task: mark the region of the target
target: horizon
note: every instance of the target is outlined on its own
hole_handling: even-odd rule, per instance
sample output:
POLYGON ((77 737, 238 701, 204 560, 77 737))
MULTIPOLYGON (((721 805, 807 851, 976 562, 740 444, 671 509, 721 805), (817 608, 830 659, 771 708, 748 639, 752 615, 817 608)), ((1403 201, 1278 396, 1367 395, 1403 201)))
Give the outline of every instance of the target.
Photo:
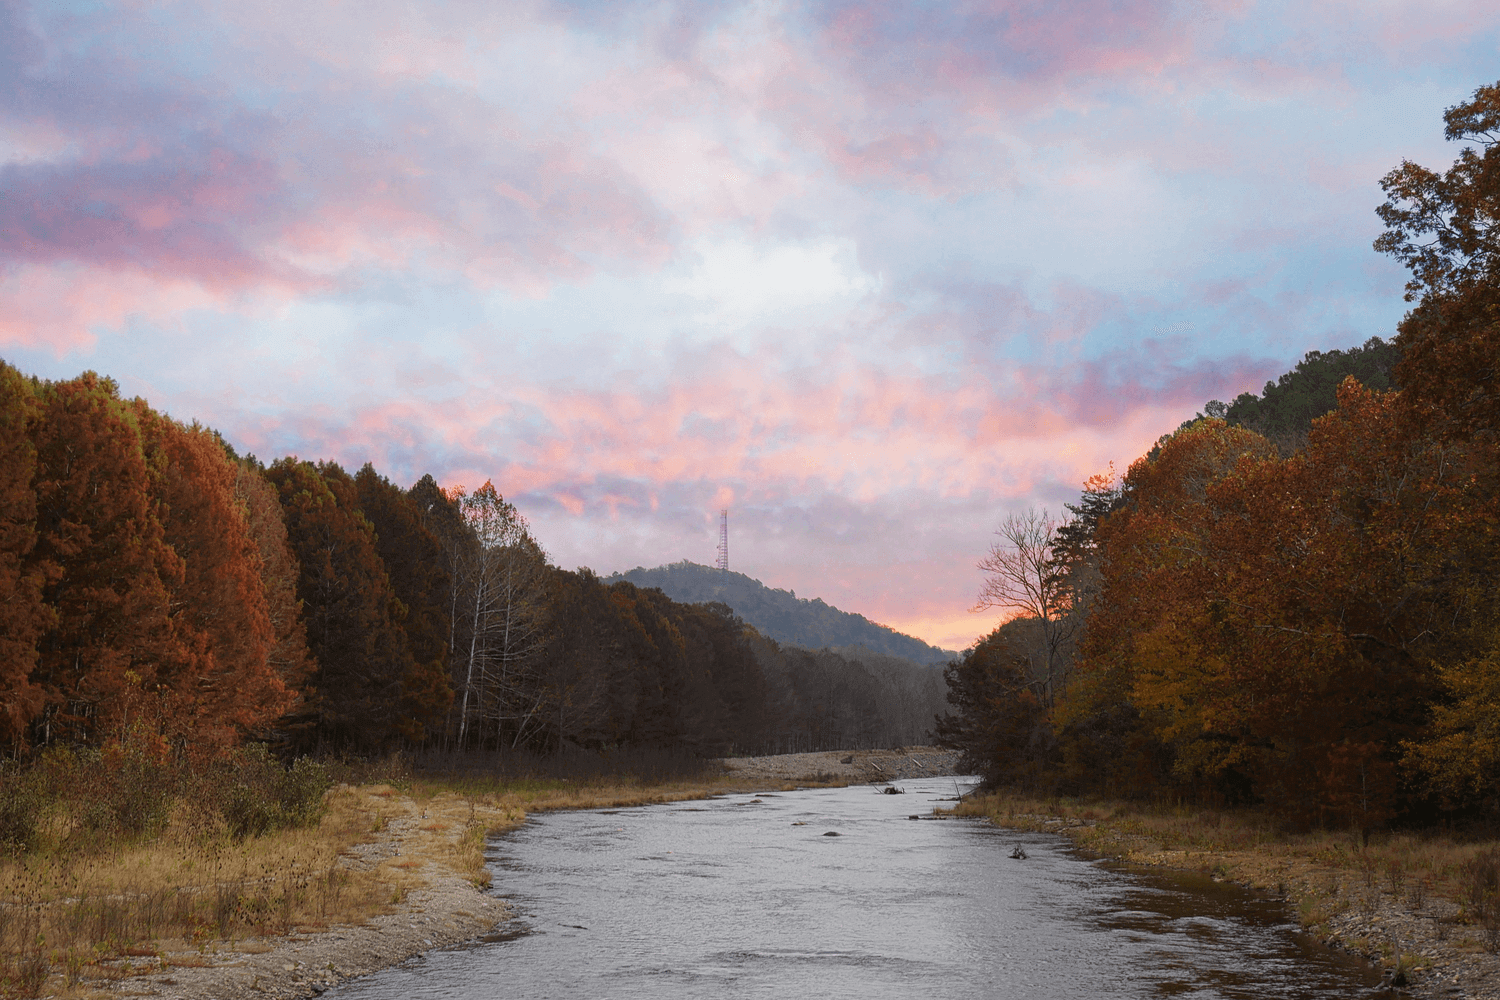
POLYGON ((783 5, 525 2, 493 9, 411 4, 281 10, 186 1, 170 6, 9 4, 0 9, 0 233, 0 356, 27 373, 58 380, 92 368, 171 415, 215 427, 240 451, 373 466, 404 487, 428 472, 445 485, 493 483, 520 508, 556 564, 618 573, 668 552, 715 552, 719 509, 732 508, 735 569, 776 589, 800 589, 941 648, 963 650, 1004 616, 970 613, 982 579, 976 566, 1005 515, 1037 504, 1057 515, 1090 475, 1129 464, 1208 401, 1259 390, 1305 354, 1395 335, 1406 271, 1373 251, 1382 176, 1406 159, 1442 170, 1460 150, 1443 139, 1442 112, 1495 80, 1500 11, 1481 3, 1316 6, 1241 2, 783 5))

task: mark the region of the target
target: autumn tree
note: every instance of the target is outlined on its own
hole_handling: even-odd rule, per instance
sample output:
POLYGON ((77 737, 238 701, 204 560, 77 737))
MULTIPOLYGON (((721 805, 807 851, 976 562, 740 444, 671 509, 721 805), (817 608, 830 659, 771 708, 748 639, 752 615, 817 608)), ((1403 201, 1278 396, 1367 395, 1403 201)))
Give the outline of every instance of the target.
POLYGON ((311 464, 292 457, 278 460, 265 470, 268 480, 276 487, 290 541, 301 568, 298 587, 310 650, 318 667, 311 681, 317 698, 320 738, 339 746, 381 747, 400 735, 403 683, 414 662, 401 623, 407 611, 395 594, 377 550, 373 527, 359 510, 357 491, 351 478, 335 464, 311 464))
POLYGON ((58 572, 43 589, 43 600, 55 610, 54 624, 39 640, 34 681, 44 690, 47 706, 36 725, 36 736, 43 741, 58 737, 87 738, 109 732, 143 715, 154 722, 164 719, 165 701, 176 679, 194 676, 201 647, 172 620, 171 595, 183 580, 184 565, 165 540, 134 410, 119 398, 116 383, 87 372, 72 381, 42 384, 36 435, 37 543, 27 563, 31 569, 54 565, 58 572))
MULTIPOLYGON (((1242 462, 1274 459, 1275 449, 1262 436, 1207 419, 1177 432, 1131 466, 1124 479, 1119 509, 1103 520, 1096 532, 1101 579, 1098 600, 1092 608, 1076 679, 1055 716, 1073 780, 1105 779, 1120 788, 1142 789, 1161 777, 1162 741, 1172 742, 1179 726, 1192 739, 1191 723, 1170 712, 1152 711, 1143 702, 1141 685, 1171 666, 1153 655, 1156 650, 1174 651, 1174 640, 1196 635, 1199 597, 1215 565, 1206 548, 1210 488, 1242 462)), ((1201 760, 1188 753, 1190 773, 1206 768, 1215 775, 1234 762, 1230 756, 1206 753, 1221 742, 1215 736, 1195 744, 1201 760)), ((1174 662, 1200 670, 1205 665, 1193 652, 1185 651, 1174 662)))
POLYGON ((52 610, 43 600, 44 587, 58 571, 54 563, 31 559, 37 540, 35 478, 36 452, 33 437, 39 415, 34 386, 18 370, 0 361, 0 741, 14 744, 24 738, 27 726, 41 709, 44 691, 30 677, 37 663, 37 642, 55 619, 52 610))
POLYGON ((280 720, 279 725, 311 725, 315 717, 315 706, 309 700, 304 687, 314 668, 308 648, 301 603, 297 590, 300 578, 300 565, 290 544, 276 488, 265 477, 263 468, 251 458, 236 461, 234 495, 243 512, 247 533, 258 551, 260 582, 272 635, 272 643, 267 654, 268 662, 286 689, 297 697, 287 711, 294 718, 280 720))
POLYGON ((151 490, 166 542, 182 563, 182 578, 171 586, 171 615, 180 643, 195 650, 190 660, 192 673, 173 680, 170 709, 174 726, 202 741, 230 744, 284 714, 296 699, 269 658, 276 640, 261 576, 261 556, 235 489, 239 468, 229 458, 216 434, 196 424, 188 428, 160 414, 138 399, 131 403, 150 471, 151 490))
POLYGON ((1400 324, 1399 411, 1408 438, 1429 441, 1448 475, 1428 477, 1429 503, 1448 537, 1423 575, 1429 602, 1442 604, 1443 643, 1435 644, 1430 660, 1443 685, 1428 732, 1405 743, 1410 771, 1449 806, 1494 809, 1500 797, 1494 717, 1500 716, 1500 684, 1495 679, 1500 617, 1493 582, 1500 569, 1500 548, 1492 527, 1500 521, 1500 229, 1500 83, 1478 88, 1471 99, 1445 111, 1445 138, 1465 144, 1453 166, 1441 174, 1406 160, 1382 181, 1389 200, 1377 210, 1388 228, 1374 245, 1411 269, 1406 298, 1417 303, 1400 324))

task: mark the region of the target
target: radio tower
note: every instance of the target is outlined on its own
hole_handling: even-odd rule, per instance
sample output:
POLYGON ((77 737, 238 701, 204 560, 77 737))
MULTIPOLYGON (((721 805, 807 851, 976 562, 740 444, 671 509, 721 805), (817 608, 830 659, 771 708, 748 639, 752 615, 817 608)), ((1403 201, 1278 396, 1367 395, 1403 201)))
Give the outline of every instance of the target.
POLYGON ((728 544, 727 509, 721 509, 720 539, 718 549, 718 557, 716 565, 720 571, 727 573, 728 569, 728 557, 729 549, 728 544))

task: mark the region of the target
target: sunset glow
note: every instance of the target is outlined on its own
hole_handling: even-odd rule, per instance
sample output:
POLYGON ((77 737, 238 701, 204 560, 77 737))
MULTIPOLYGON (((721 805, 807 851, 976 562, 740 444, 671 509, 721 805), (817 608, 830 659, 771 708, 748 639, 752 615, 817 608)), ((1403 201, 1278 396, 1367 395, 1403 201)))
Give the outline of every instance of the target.
POLYGON ((980 558, 1004 514, 1036 504, 1057 512, 1112 461, 1121 469, 1208 401, 1257 390, 1308 352, 1391 336, 1405 308, 1401 265, 1373 253, 1380 177, 1404 158, 1446 166, 1440 114, 1495 78, 1500 16, 1493 3, 1019 2, 335 4, 48 4, 0 3, 0 358, 47 379, 95 369, 174 417, 215 426, 242 452, 373 464, 393 480, 494 485, 525 514, 555 563, 607 573, 680 560, 714 563, 720 507, 730 507, 732 569, 956 649, 969 645, 998 616, 973 614, 980 558))

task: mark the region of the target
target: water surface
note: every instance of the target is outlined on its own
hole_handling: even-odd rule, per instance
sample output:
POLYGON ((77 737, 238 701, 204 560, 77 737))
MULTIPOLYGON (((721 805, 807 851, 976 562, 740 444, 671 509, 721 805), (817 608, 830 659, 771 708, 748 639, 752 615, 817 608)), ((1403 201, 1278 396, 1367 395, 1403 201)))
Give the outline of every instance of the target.
POLYGON ((1168 997, 1303 1000, 1377 995, 1371 970, 1309 943, 1288 922, 1284 906, 1203 877, 1127 871, 1083 858, 1060 836, 1002 831, 976 820, 912 820, 956 792, 953 778, 901 782, 905 795, 881 795, 871 786, 723 797, 705 802, 543 815, 489 845, 496 893, 520 914, 503 939, 440 952, 333 991, 343 1000, 410 1000, 416 998, 847 997, 851 998, 970 997, 1168 997), (1010 858, 1019 843, 1028 857, 1010 858))

